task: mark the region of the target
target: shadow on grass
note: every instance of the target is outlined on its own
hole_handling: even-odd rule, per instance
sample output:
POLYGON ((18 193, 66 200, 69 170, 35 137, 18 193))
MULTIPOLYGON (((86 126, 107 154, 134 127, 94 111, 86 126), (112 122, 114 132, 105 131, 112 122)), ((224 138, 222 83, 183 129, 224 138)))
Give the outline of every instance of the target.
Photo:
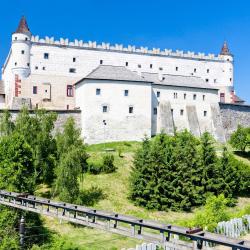
POLYGON ((105 198, 106 198, 106 196, 103 192, 102 189, 96 186, 92 186, 92 187, 86 190, 80 192, 79 199, 79 200, 82 205, 91 206, 95 205, 96 203, 105 198))
POLYGON ((234 155, 235 154, 241 157, 245 158, 250 161, 250 151, 246 152, 240 151, 234 151, 234 155))

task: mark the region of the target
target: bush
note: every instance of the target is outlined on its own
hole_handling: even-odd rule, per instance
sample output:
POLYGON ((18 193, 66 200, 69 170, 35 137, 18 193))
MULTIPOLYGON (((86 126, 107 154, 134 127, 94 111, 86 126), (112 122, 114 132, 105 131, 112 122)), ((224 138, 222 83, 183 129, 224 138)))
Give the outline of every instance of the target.
POLYGON ((89 163, 88 168, 88 172, 92 174, 97 175, 103 172, 103 166, 99 164, 89 163))
POLYGON ((116 171, 116 168, 114 164, 114 156, 110 154, 106 154, 108 155, 104 155, 103 158, 103 162, 102 169, 104 173, 111 173, 116 171))
POLYGON ((80 192, 77 203, 81 205, 92 206, 94 205, 99 201, 105 198, 105 194, 103 193, 102 189, 96 186, 90 186, 92 187, 86 190, 80 192))

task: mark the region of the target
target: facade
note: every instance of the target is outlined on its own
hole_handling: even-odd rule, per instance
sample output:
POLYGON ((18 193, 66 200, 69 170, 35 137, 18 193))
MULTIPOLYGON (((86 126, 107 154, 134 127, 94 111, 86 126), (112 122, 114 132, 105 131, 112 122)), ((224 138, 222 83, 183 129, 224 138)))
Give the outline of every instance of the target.
POLYGON ((219 140, 224 141, 223 130, 222 132, 218 102, 233 103, 237 101, 233 86, 233 57, 230 53, 227 44, 224 43, 219 55, 168 50, 150 49, 145 47, 125 46, 116 44, 89 42, 65 39, 56 40, 52 37, 40 38, 31 34, 25 18, 23 16, 17 29, 12 35, 11 49, 2 69, 2 95, 0 92, 0 106, 18 110, 22 105, 26 105, 32 109, 37 107, 55 110, 67 110, 80 109, 83 135, 88 143, 95 143, 105 141, 132 140, 141 140, 145 135, 153 136, 163 130, 172 134, 175 128, 180 130, 186 128, 198 136, 205 131, 209 131, 219 140))
POLYGON ((32 108, 37 107, 44 107, 48 109, 74 109, 75 103, 73 84, 87 75, 100 65, 124 66, 132 71, 162 74, 167 74, 187 76, 194 76, 202 78, 206 84, 207 83, 219 89, 220 101, 229 103, 234 102, 233 79, 233 57, 230 53, 225 42, 219 55, 189 52, 155 49, 149 49, 144 47, 136 48, 135 46, 111 45, 108 43, 97 44, 96 42, 85 42, 81 40, 76 40, 72 42, 67 39, 61 39, 57 41, 52 38, 46 37, 42 39, 37 36, 33 36, 29 29, 25 18, 23 16, 16 31, 12 35, 12 42, 10 51, 2 70, 2 78, 5 85, 6 99, 6 106, 10 108, 18 103, 18 99, 28 98, 27 102, 29 102, 32 108))
POLYGON ((207 84, 201 78, 190 76, 186 77, 171 75, 162 75, 147 73, 141 73, 133 72, 123 66, 110 66, 100 65, 95 70, 75 84, 76 102, 76 107, 81 109, 82 135, 87 143, 94 143, 108 141, 135 140, 141 140, 145 135, 149 137, 153 136, 163 131, 173 135, 174 129, 181 130, 186 128, 197 136, 206 131, 210 131, 219 141, 224 141, 224 137, 220 130, 221 126, 221 122, 217 116, 219 109, 218 89, 207 84))

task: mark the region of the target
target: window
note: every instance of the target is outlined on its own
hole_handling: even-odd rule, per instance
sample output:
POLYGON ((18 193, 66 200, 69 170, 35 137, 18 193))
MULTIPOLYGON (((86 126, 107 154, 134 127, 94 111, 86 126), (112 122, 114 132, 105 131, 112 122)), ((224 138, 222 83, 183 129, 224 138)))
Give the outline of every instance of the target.
POLYGON ((193 95, 193 100, 196 100, 196 94, 193 95))
POLYGON ((100 60, 100 64, 103 64, 103 60, 100 60))
POLYGON ((102 106, 103 113, 107 113, 108 111, 108 107, 105 105, 102 106))
POLYGON ((15 62, 15 66, 17 66, 17 62, 15 62))
POLYGON ((44 53, 44 59, 49 59, 49 53, 44 53))
POLYGON ((71 85, 67 85, 67 97, 73 97, 73 86, 71 85))
POLYGON ((230 78, 230 82, 232 82, 232 78, 230 78))
POLYGON ((37 86, 33 86, 33 94, 37 94, 37 86))
POLYGON ((141 64, 138 64, 138 68, 141 68, 141 64))
POLYGON ((160 97, 160 91, 157 91, 157 97, 160 97))
POLYGON ((159 67, 159 70, 162 71, 164 69, 161 67, 159 67))
POLYGON ((25 40, 26 41, 29 39, 26 37, 25 40))
POLYGON ((203 114, 205 118, 207 115, 207 111, 204 111, 203 114))
POLYGON ((100 95, 101 93, 101 89, 97 88, 96 91, 96 95, 100 95))
POLYGON ((205 95, 203 95, 203 101, 205 101, 205 95))
POLYGON ((124 90, 124 96, 128 96, 129 92, 129 90, 124 90))
POLYGON ((194 67, 194 73, 198 72, 197 71, 196 67, 195 69, 194 67))
POLYGON ((153 67, 153 65, 151 63, 150 66, 151 70, 153 67))
POLYGON ((35 66, 35 70, 38 70, 38 66, 35 66))
POLYGON ((207 79, 205 79, 206 82, 210 82, 209 81, 208 77, 207 79))
POLYGON ((186 99, 186 93, 184 93, 184 99, 186 99))
POLYGON ((24 54, 26 52, 23 50, 22 49, 21 54, 24 54))
POLYGON ((171 110, 171 115, 175 114, 174 113, 174 110, 172 108, 171 110))
POLYGON ((182 108, 180 111, 180 115, 183 116, 184 112, 184 110, 182 108))
POLYGON ((178 99, 176 98, 178 97, 176 91, 174 94, 174 99, 178 99))
POLYGON ((71 73, 76 73, 76 69, 74 68, 70 68, 69 71, 71 73))
POLYGON ((17 37, 15 37, 15 40, 17 40, 17 37))
POLYGON ((157 115, 157 110, 156 106, 153 110, 153 114, 156 115, 157 115))
POLYGON ((44 70, 46 70, 46 67, 41 68, 44 70))
POLYGON ((128 62, 126 62, 125 65, 128 66, 128 62))
POLYGON ((209 69, 207 69, 207 73, 209 73, 209 69))
POLYGON ((130 106, 129 109, 129 114, 132 114, 134 110, 133 106, 130 106))
POLYGON ((28 68, 30 65, 30 63, 27 63, 28 68))
POLYGON ((76 58, 74 56, 73 58, 73 62, 76 62, 76 58))
POLYGON ((217 79, 214 79, 214 83, 218 82, 217 81, 217 79))
POLYGON ((225 93, 220 93, 220 102, 224 103, 225 101, 225 93))
POLYGON ((178 67, 176 67, 176 71, 178 71, 178 67))
POLYGON ((67 104, 66 109, 69 110, 69 105, 68 106, 67 104))

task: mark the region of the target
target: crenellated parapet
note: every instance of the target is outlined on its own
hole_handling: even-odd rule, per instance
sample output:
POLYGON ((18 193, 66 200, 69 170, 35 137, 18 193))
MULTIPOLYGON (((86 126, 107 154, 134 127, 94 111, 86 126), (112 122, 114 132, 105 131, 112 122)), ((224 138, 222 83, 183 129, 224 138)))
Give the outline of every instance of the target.
MULTIPOLYGON (((130 45, 126 46, 126 47, 121 44, 116 44, 112 45, 109 43, 105 43, 103 42, 99 44, 95 41, 90 41, 86 42, 82 40, 77 40, 71 41, 67 38, 60 38, 59 40, 55 40, 54 37, 49 37, 41 38, 38 36, 32 36, 31 41, 34 43, 49 45, 62 46, 80 48, 93 49, 106 50, 122 52, 128 52, 133 53, 163 56, 175 57, 191 59, 218 61, 228 61, 228 57, 226 58, 221 54, 217 55, 213 54, 197 53, 189 51, 185 52, 181 50, 174 51, 170 49, 166 49, 162 50, 159 48, 154 48, 150 49, 147 47, 138 47, 130 45)), ((234 61, 232 55, 230 61, 234 61)))

